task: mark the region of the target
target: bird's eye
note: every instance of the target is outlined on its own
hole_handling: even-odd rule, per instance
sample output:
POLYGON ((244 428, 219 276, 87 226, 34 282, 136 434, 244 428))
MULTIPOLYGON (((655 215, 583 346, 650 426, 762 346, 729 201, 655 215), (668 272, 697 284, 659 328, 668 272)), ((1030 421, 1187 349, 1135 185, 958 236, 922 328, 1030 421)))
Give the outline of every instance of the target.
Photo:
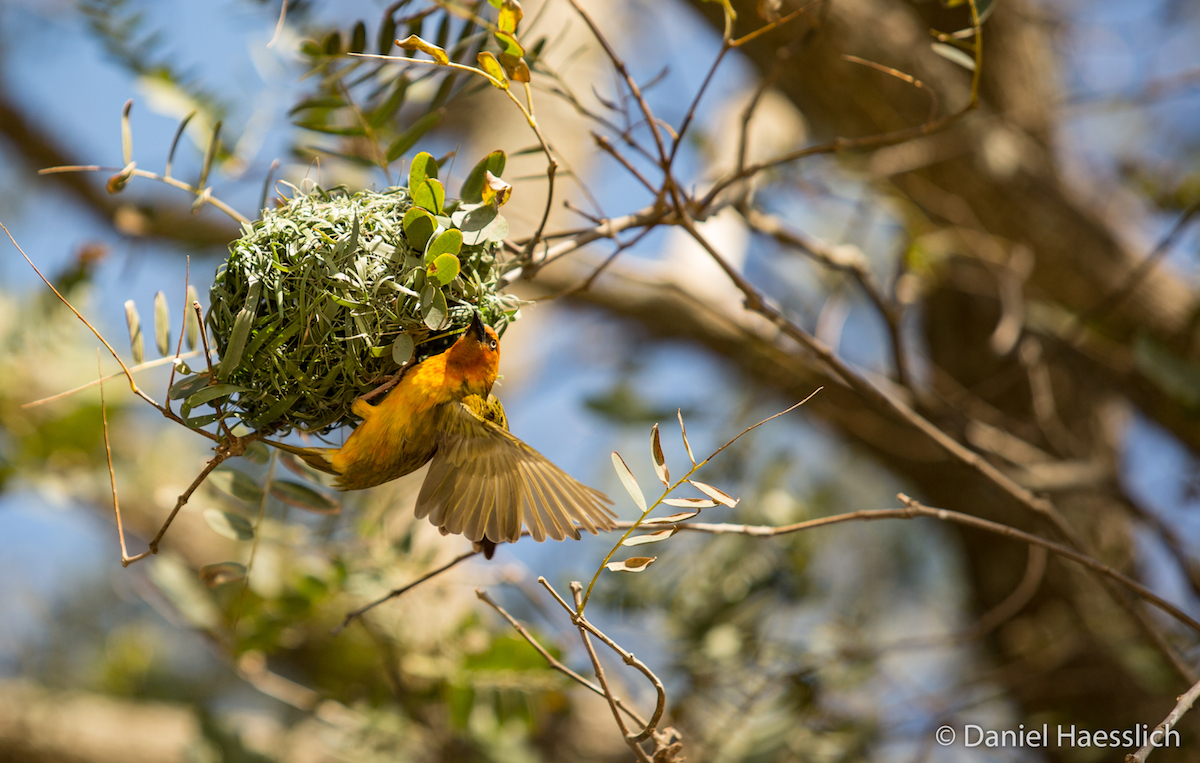
POLYGON ((489 348, 492 350, 496 350, 498 345, 497 341, 493 339, 489 341, 489 348))

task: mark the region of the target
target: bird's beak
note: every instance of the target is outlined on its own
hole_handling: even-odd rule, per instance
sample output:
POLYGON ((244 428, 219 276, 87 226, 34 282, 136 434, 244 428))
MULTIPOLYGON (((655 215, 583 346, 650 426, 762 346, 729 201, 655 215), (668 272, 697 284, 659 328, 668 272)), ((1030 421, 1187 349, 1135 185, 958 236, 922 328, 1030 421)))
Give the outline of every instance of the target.
POLYGON ((486 342, 487 336, 485 330, 485 325, 479 312, 475 311, 473 315, 472 321, 467 330, 468 334, 480 343, 486 342))

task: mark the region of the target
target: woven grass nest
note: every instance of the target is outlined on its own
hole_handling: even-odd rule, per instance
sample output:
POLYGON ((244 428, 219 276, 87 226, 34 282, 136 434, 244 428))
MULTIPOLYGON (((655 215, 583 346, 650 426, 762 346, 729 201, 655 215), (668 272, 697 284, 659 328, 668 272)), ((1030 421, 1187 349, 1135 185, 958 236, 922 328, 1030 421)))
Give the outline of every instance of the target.
MULTIPOLYGON (((425 153, 414 158, 408 186, 352 193, 342 188, 297 193, 291 200, 246 227, 215 276, 206 321, 218 355, 215 387, 201 374, 176 385, 186 408, 219 402, 250 428, 260 432, 286 432, 293 428, 320 434, 358 420, 349 412, 352 401, 379 385, 406 363, 419 361, 444 350, 469 323, 475 309, 500 332, 518 316, 519 302, 515 296, 496 294, 502 271, 499 243, 507 233, 507 224, 497 210, 508 194, 508 186, 498 179, 505 155, 495 151, 469 174, 460 199, 447 202, 432 157, 425 153)), ((188 420, 200 425, 216 419, 212 414, 188 420)))

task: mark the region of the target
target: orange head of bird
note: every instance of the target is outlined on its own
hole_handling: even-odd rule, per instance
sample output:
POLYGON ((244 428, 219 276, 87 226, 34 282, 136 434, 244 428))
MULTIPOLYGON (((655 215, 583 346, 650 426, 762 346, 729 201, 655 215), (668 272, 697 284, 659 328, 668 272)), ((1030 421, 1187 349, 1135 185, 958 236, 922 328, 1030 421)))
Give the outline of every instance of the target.
POLYGON ((475 312, 471 323, 463 334, 447 352, 447 370, 452 370, 460 374, 469 394, 478 394, 486 397, 489 393, 498 373, 499 355, 498 335, 492 327, 484 324, 479 313, 475 312))

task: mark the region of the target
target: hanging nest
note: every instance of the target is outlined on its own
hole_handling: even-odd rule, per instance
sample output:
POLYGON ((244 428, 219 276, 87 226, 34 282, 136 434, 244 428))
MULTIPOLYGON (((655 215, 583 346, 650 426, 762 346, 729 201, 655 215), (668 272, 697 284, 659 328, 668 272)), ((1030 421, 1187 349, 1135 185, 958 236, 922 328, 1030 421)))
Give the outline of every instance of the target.
MULTIPOLYGON (((215 421, 218 414, 188 418, 195 406, 218 404, 257 432, 285 432, 293 428, 320 434, 357 421, 350 411, 352 401, 382 384, 404 365, 444 351, 470 322, 475 309, 500 332, 519 315, 516 296, 496 294, 502 274, 499 243, 507 233, 507 224, 496 209, 508 194, 474 187, 484 182, 484 171, 471 173, 462 194, 475 201, 446 201, 432 158, 425 154, 415 158, 409 187, 351 193, 342 188, 301 193, 246 228, 215 276, 206 321, 219 358, 214 385, 201 373, 174 386, 171 396, 184 399, 184 417, 196 427, 215 421)), ((503 155, 497 151, 479 166, 503 168, 503 155)), ((508 189, 489 175, 486 182, 508 189)))

